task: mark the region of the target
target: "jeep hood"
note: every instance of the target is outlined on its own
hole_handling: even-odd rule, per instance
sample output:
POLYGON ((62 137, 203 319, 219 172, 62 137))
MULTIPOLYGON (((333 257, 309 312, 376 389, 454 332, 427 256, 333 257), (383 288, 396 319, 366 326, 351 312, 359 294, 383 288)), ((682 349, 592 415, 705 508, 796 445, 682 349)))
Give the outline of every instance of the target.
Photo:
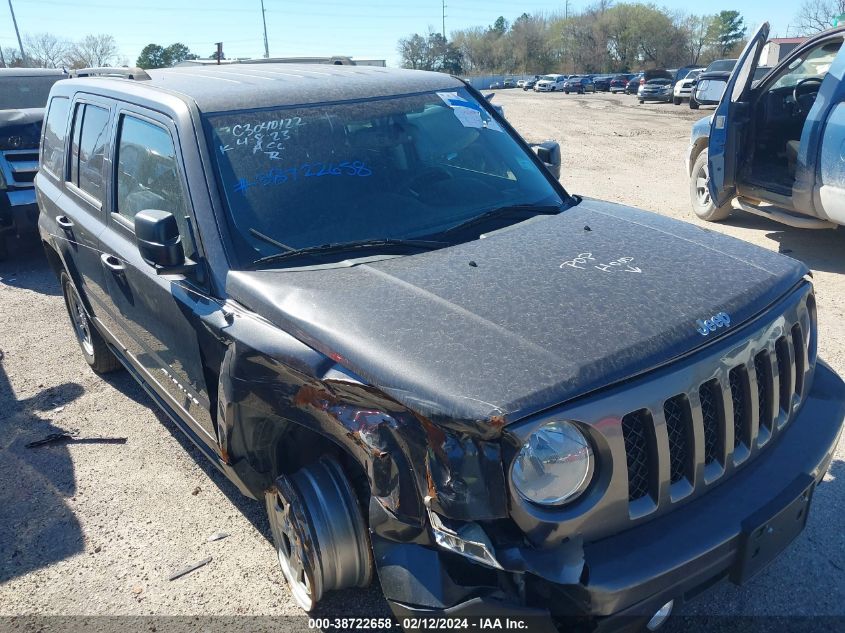
POLYGON ((18 109, 0 110, 0 140, 5 141, 14 136, 21 137, 19 148, 24 149, 37 148, 40 140, 41 129, 45 108, 28 108, 26 109, 18 109))
POLYGON ((502 425, 659 366, 737 328, 800 283, 807 270, 799 262, 706 229, 615 204, 586 200, 561 214, 525 222, 479 240, 431 252, 321 270, 231 271, 226 281, 229 296, 330 357, 403 404, 432 419, 468 424, 480 432, 497 433, 502 425), (695 322, 721 312, 730 314, 730 326, 702 337, 695 322))

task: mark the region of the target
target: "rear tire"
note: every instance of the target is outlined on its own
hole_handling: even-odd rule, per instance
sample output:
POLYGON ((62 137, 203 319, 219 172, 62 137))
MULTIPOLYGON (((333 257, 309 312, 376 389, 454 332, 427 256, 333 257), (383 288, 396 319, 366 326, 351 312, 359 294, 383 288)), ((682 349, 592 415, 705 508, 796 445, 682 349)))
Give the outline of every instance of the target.
POLYGON ((302 468, 294 474, 279 476, 265 494, 266 507, 280 566, 296 603, 307 612, 312 611, 325 592, 353 587, 367 587, 372 580, 374 567, 367 527, 358 501, 347 477, 340 465, 334 458, 324 456, 316 462, 302 468))
POLYGON ((699 109, 699 104, 695 99, 694 95, 691 95, 690 98, 689 105, 690 109, 696 110, 699 109))
POLYGON ((720 207, 716 206, 710 195, 707 185, 709 181, 709 177, 707 161, 708 157, 708 150, 704 149, 697 157, 692 168, 690 178, 690 196, 693 210, 700 219, 711 222, 717 222, 727 219, 732 213, 731 201, 720 207))
POLYGON ((673 104, 677 106, 678 105, 680 105, 682 101, 681 98, 675 97, 673 97, 673 104))
POLYGON ((121 368, 122 366, 91 321, 76 289, 66 272, 62 272, 60 277, 66 306, 76 338, 85 359, 94 372, 98 374, 105 374, 121 368))

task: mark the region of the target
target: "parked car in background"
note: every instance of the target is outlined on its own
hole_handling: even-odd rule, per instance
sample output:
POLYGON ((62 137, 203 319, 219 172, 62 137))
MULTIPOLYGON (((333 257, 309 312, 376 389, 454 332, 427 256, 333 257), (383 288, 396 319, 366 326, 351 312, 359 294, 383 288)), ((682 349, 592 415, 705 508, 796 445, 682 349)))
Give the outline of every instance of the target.
POLYGON ((626 86, 625 93, 631 95, 635 95, 638 93, 641 83, 642 73, 639 73, 629 80, 626 86))
POLYGON ((693 125, 687 167, 690 177, 690 193, 693 210, 699 218, 710 221, 725 220, 736 208, 788 225, 803 228, 834 228, 845 224, 845 179, 843 175, 842 148, 845 141, 845 77, 845 27, 829 30, 809 39, 791 52, 773 69, 758 68, 760 50, 768 35, 768 25, 764 24, 750 41, 721 92, 722 96, 714 114, 693 125))
POLYGON ((649 80, 640 86, 638 93, 639 104, 643 104, 646 101, 659 101, 668 102, 672 101, 673 95, 673 85, 671 79, 663 78, 649 80))
MULTIPOLYGON (((568 193, 548 165, 561 167, 557 143, 530 146, 466 83, 445 73, 337 65, 310 74, 307 66, 262 63, 151 70, 146 80, 97 77, 58 82, 51 93, 38 176, 39 230, 84 360, 98 375, 125 367, 166 415, 243 495, 263 502, 278 563, 296 606, 313 612, 328 592, 376 585, 404 629, 627 632, 662 624, 674 606, 727 578, 741 584, 766 567, 802 530, 815 502, 835 515, 835 495, 813 495, 833 459, 845 415, 845 384, 817 355, 818 331, 812 278, 803 262, 660 215, 568 193), (504 623, 476 626, 479 614, 504 623)), ((145 463, 130 449, 111 467, 115 486, 124 486, 145 463)), ((234 511, 220 505, 202 511, 216 521, 234 511)), ((261 603, 279 603, 274 577, 261 603)), ((379 616, 370 628, 395 628, 398 622, 379 616)), ((138 487, 139 505, 160 491, 138 487)), ((68 362, 63 348, 43 363, 68 362)), ((178 510, 213 502, 205 494, 178 510)), ((354 603, 361 591, 333 603, 354 603)))
POLYGON ((503 81, 503 88, 508 89, 515 88, 516 86, 516 81, 512 78, 505 78, 503 81))
POLYGON ((566 75, 556 74, 549 74, 541 77, 537 81, 533 89, 538 92, 555 91, 563 89, 566 79, 566 75))
POLYGON ((516 82, 516 87, 526 89, 527 84, 531 83, 531 88, 539 77, 539 75, 536 75, 532 78, 527 78, 521 79, 516 82))
POLYGON ((674 82, 674 73, 664 69, 650 69, 642 72, 639 76, 640 86, 654 79, 666 79, 671 81, 669 82, 674 82))
POLYGON ((723 59, 712 62, 703 72, 698 75, 689 99, 689 105, 691 109, 698 109, 700 105, 713 105, 718 104, 721 98, 722 91, 730 77, 737 60, 733 59, 723 59))
POLYGON ((609 75, 599 75, 594 78, 593 83, 594 81, 595 90, 598 91, 606 92, 610 91, 610 84, 613 76, 609 75))
POLYGON ((566 94, 573 92, 580 94, 584 94, 588 92, 596 92, 595 82, 588 76, 575 76, 568 78, 564 84, 563 89, 566 94))
POLYGON ((686 76, 680 79, 675 83, 673 91, 673 102, 675 105, 679 105, 685 100, 689 99, 694 87, 697 77, 705 70, 702 68, 698 68, 696 69, 691 69, 686 76))
POLYGON ((525 80, 522 87, 524 91, 531 90, 533 90, 539 78, 539 77, 531 79, 525 80))
POLYGON ((620 92, 625 92, 628 84, 634 76, 633 74, 620 74, 615 76, 610 80, 609 87, 609 91, 613 93, 620 92))
POLYGON ((57 81, 67 76, 63 70, 38 69, 0 68, 0 259, 7 257, 8 239, 30 235, 37 235, 38 210, 33 182, 38 167, 39 147, 44 110, 51 87, 57 81))

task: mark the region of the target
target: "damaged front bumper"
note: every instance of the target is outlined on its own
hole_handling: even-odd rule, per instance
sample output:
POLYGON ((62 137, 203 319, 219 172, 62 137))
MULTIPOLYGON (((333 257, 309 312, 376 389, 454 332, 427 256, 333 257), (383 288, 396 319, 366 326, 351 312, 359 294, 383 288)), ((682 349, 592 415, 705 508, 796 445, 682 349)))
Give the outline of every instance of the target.
MULTIPOLYGON (((799 413, 764 455, 706 494, 684 506, 631 529, 587 544, 572 538, 549 550, 495 550, 502 570, 472 562, 469 558, 436 547, 425 531, 402 529, 375 500, 370 506, 373 549, 384 593, 397 619, 407 627, 419 618, 510 615, 530 622, 531 630, 622 630, 640 627, 667 601, 682 602, 726 577, 742 583, 748 576, 743 544, 748 537, 749 526, 761 516, 778 515, 795 500, 796 483, 802 486, 808 504, 814 484, 821 481, 828 468, 845 418, 845 384, 824 362, 817 363, 813 385, 799 413)), ((775 556, 803 526, 804 518, 787 540, 775 541, 767 555, 775 556)))

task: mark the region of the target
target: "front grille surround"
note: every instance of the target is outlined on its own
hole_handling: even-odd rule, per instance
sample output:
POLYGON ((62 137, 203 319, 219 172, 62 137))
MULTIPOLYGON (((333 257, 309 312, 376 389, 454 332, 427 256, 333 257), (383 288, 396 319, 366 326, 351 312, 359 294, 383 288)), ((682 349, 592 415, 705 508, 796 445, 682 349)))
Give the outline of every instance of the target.
POLYGON ((815 364, 816 323, 811 283, 802 283, 760 316, 709 338, 695 351, 648 372, 508 428, 506 435, 516 450, 533 432, 551 419, 576 420, 590 437, 597 459, 596 477, 588 490, 578 501, 559 508, 542 508, 522 502, 511 487, 511 516, 531 540, 549 547, 576 532, 593 541, 654 519, 698 498, 714 486, 727 485, 734 473, 751 463, 779 439, 810 390, 815 364), (670 430, 675 444, 684 440, 683 453, 673 467, 670 430), (735 419, 731 373, 743 409, 735 419), (781 383, 789 390, 786 411, 781 406, 781 383), (637 427, 638 438, 631 437, 632 425, 637 427), (794 373, 803 368, 803 378, 797 379, 794 373))

